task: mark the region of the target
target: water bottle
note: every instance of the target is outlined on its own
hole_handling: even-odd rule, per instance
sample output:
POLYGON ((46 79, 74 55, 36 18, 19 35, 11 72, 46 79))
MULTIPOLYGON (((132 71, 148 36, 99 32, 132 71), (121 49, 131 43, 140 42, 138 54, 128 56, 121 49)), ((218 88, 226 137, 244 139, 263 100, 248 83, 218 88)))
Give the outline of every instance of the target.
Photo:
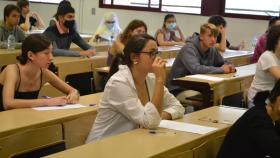
POLYGON ((8 37, 7 42, 7 48, 10 50, 14 50, 15 48, 15 42, 16 44, 15 40, 15 36, 12 34, 11 33, 8 37))
POLYGON ((255 35, 252 40, 252 51, 254 51, 257 43, 258 39, 255 35))

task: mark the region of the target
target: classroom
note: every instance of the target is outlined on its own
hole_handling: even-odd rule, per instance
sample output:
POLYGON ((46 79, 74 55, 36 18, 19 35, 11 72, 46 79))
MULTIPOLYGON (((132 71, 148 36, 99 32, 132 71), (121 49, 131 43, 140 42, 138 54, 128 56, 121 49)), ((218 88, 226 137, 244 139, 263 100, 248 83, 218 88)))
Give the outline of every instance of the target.
POLYGON ((146 158, 150 157, 157 158, 280 158, 280 1, 274 0, 261 1, 221 0, 209 1, 201 0, 0 0, 0 158, 74 158, 78 157, 89 158, 146 158))

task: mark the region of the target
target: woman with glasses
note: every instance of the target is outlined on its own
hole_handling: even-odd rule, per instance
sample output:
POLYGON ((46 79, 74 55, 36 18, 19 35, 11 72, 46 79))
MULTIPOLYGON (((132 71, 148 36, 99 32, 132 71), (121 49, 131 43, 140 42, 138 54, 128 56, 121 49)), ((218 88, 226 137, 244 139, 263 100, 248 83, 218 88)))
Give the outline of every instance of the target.
POLYGON ((172 14, 167 14, 164 18, 164 22, 162 28, 157 30, 156 34, 155 35, 156 40, 158 44, 158 45, 163 46, 169 46, 180 45, 184 45, 184 43, 185 39, 183 34, 180 28, 176 22, 175 16, 172 14), (176 35, 177 34, 179 35, 176 35))
POLYGON ((115 57, 118 55, 122 55, 123 53, 124 46, 131 37, 135 35, 142 34, 143 34, 147 32, 147 27, 145 23, 143 21, 135 19, 136 20, 132 20, 124 30, 123 33, 120 34, 114 42, 110 50, 109 51, 109 55, 107 61, 107 65, 111 65, 113 57, 115 57))
POLYGON ((101 99, 98 113, 91 131, 87 139, 86 143, 121 133, 138 128, 146 128, 153 129, 157 127, 162 119, 169 119, 167 120, 176 119, 182 117, 184 113, 184 108, 174 96, 168 92, 164 85, 166 76, 165 67, 165 61, 159 57, 157 57, 157 45, 154 38, 146 34, 133 36, 127 43, 124 49, 124 56, 115 58, 111 68, 111 76, 105 87, 104 93, 101 99), (120 61, 123 64, 118 67, 120 61))
POLYGON ((122 31, 119 25, 119 20, 118 22, 117 14, 113 12, 107 12, 109 13, 105 13, 103 18, 92 38, 90 41, 91 42, 96 42, 109 41, 113 41, 121 32, 122 31))

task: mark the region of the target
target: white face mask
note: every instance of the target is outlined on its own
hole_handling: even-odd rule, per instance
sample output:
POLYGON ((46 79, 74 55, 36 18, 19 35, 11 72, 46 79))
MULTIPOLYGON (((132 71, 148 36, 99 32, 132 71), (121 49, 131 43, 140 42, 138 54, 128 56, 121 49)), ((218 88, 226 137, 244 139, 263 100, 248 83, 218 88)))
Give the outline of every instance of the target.
POLYGON ((168 23, 170 24, 166 24, 166 28, 171 31, 175 29, 176 27, 176 23, 168 23))
POLYGON ((107 23, 105 24, 108 29, 111 30, 114 28, 114 23, 107 23))

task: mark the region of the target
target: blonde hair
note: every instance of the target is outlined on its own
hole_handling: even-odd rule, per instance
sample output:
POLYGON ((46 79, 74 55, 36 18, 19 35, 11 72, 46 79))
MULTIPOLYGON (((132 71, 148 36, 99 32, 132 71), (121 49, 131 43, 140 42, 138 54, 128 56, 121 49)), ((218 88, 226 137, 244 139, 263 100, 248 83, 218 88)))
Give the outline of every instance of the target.
POLYGON ((218 35, 218 29, 217 28, 214 24, 208 23, 201 25, 200 30, 200 34, 202 34, 206 33, 207 30, 210 30, 211 34, 212 36, 213 34, 216 38, 218 35))

